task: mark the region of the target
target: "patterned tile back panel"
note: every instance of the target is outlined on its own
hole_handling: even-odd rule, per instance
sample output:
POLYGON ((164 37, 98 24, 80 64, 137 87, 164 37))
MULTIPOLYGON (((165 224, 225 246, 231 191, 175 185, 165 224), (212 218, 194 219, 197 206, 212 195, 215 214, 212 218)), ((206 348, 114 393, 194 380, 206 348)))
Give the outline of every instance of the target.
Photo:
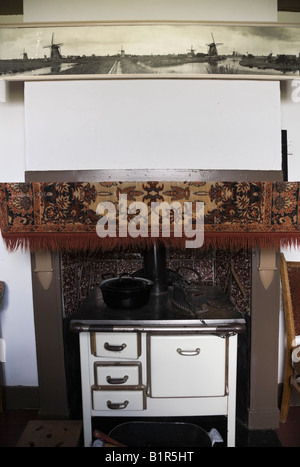
MULTIPOLYGON (((208 285, 218 285, 229 294, 231 300, 241 313, 250 314, 251 268, 251 252, 243 250, 234 253, 223 250, 209 250, 204 252, 196 250, 167 249, 167 267, 180 272, 180 268, 190 268, 200 275, 202 283, 208 285)), ((124 251, 119 251, 78 254, 68 253, 63 253, 61 257, 64 315, 69 316, 76 312, 92 286, 100 283, 107 274, 117 276, 123 272, 132 273, 143 268, 143 257, 139 251, 132 250, 124 251)))

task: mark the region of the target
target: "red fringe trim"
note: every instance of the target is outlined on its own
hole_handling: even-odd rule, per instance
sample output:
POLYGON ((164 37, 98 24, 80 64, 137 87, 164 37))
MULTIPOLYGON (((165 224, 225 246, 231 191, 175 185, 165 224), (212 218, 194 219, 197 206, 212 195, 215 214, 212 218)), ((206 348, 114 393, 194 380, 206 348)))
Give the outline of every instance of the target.
MULTIPOLYGON (((13 251, 20 249, 26 251, 46 250, 55 251, 66 251, 70 252, 75 251, 107 251, 115 249, 119 249, 140 248, 145 249, 154 244, 161 244, 170 247, 181 249, 186 249, 186 240, 192 240, 183 237, 153 238, 154 237, 141 238, 143 237, 133 238, 129 236, 125 238, 114 237, 100 238, 96 235, 92 234, 45 234, 26 234, 22 235, 9 233, 11 234, 3 234, 4 241, 8 250, 13 251)), ((224 249, 234 251, 241 249, 252 249, 256 247, 263 248, 273 248, 277 249, 289 247, 300 247, 300 232, 298 233, 268 233, 264 234, 256 233, 227 234, 223 233, 209 233, 205 234, 202 249, 208 249, 212 247, 218 249, 224 249)))

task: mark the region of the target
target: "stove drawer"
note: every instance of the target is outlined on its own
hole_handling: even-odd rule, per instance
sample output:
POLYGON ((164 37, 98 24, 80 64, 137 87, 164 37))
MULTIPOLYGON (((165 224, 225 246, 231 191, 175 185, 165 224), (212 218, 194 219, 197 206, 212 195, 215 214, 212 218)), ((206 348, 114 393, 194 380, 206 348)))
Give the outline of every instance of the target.
POLYGON ((145 399, 145 393, 144 389, 136 390, 95 390, 95 388, 92 392, 92 402, 94 410, 106 410, 111 412, 124 411, 140 411, 145 410, 146 406, 145 399))
POLYGON ((136 333, 109 332, 111 333, 94 332, 96 333, 91 333, 91 346, 93 355, 97 357, 108 357, 116 359, 129 359, 137 359, 141 352, 140 338, 140 334, 136 333))
POLYGON ((149 361, 149 369, 150 377, 148 381, 148 391, 151 397, 220 397, 226 395, 226 339, 220 337, 209 335, 202 336, 196 335, 175 336, 157 335, 148 335, 149 361))
POLYGON ((94 366, 95 376, 95 382, 96 386, 103 387, 111 387, 115 386, 120 388, 126 386, 140 386, 142 381, 141 380, 141 364, 138 362, 134 363, 112 362, 95 362, 94 366))

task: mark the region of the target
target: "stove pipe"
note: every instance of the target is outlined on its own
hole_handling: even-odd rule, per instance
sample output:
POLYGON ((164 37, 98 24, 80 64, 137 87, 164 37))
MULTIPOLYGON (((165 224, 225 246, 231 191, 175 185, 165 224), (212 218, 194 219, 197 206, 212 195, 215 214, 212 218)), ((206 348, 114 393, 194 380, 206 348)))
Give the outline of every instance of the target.
POLYGON ((164 246, 158 246, 155 244, 144 251, 143 255, 144 257, 144 271, 145 277, 152 281, 153 281, 152 294, 157 295, 164 293, 168 291, 167 273, 166 262, 166 250, 164 246))

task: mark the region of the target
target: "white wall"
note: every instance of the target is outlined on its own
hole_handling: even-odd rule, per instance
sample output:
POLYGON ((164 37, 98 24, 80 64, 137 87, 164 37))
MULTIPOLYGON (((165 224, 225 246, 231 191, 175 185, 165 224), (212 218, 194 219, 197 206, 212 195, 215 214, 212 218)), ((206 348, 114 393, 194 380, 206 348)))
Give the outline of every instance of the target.
MULTIPOLYGON (((299 131, 300 117, 300 80, 291 81, 283 82, 281 85, 281 103, 282 125, 282 129, 287 130, 288 144, 288 181, 300 181, 300 135, 299 131)), ((279 357, 279 381, 283 383, 284 375, 285 347, 285 331, 284 311, 281 309, 280 324, 279 357)), ((282 250, 287 261, 295 261, 300 262, 300 250, 292 247, 282 250)))
POLYGON ((278 12, 278 22, 283 23, 296 24, 300 23, 300 13, 292 12, 278 12))
MULTIPOLYGON (((183 2, 179 0, 119 0, 24 0, 24 20, 28 22, 40 21, 123 20, 127 19, 202 20, 277 21, 277 0, 187 0, 183 2)), ((2 332, 7 348, 7 361, 5 365, 6 385, 37 385, 31 282, 29 254, 19 252, 8 254, 0 242, 0 279, 6 282, 8 289, 4 310, 0 312, 2 332)), ((0 181, 24 181, 24 170, 39 170, 49 163, 49 159, 44 157, 44 151, 31 152, 32 146, 47 147, 49 136, 45 138, 45 131, 42 127, 44 121, 36 113, 33 120, 24 122, 24 106, 22 94, 12 85, 7 103, 0 104, 0 152, 1 164, 0 181), (26 132, 31 131, 24 136, 25 122, 26 132), (33 133, 37 142, 33 142, 33 133), (29 150, 27 144, 31 145, 29 150)), ((26 87, 26 116, 33 115, 36 110, 36 102, 28 100, 29 94, 34 97, 43 90, 44 99, 40 101, 40 109, 42 113, 48 92, 53 94, 56 84, 44 83, 42 87, 38 83, 26 87)), ((276 115, 267 116, 266 129, 270 130, 269 117, 274 123, 274 134, 276 139, 278 127, 278 109, 279 95, 275 82, 265 86, 268 97, 273 96, 271 108, 276 115)), ((273 137, 271 154, 263 155, 261 164, 265 167, 264 159, 269 161, 273 170, 279 163, 273 137)), ((56 152, 51 167, 57 169, 61 159, 56 156, 61 153, 68 161, 72 160, 66 140, 63 140, 63 151, 56 152)), ((255 123, 252 112, 248 121, 243 100, 240 104, 239 110, 243 121, 247 128, 254 128, 255 123)), ((72 122, 78 124, 79 118, 79 107, 76 103, 78 96, 73 88, 72 111, 72 122)), ((261 86, 252 86, 252 96, 257 109, 261 99, 265 98, 261 86)), ((98 159, 92 159, 85 153, 85 165, 97 164, 92 168, 100 168, 98 159)), ((149 86, 149 91, 153 96, 155 84, 151 81, 143 84, 149 86)), ((224 99, 228 88, 224 86, 219 95, 220 99, 224 99)), ((246 97, 250 88, 245 82, 246 99, 248 108, 252 105, 246 97)), ((205 87, 205 82, 194 84, 203 91, 205 87)), ((185 80, 186 92, 190 93, 190 82, 185 80)), ((92 157, 99 153, 99 147, 96 143, 92 157)), ((255 139, 256 135, 252 135, 252 149, 256 143, 255 139)), ((64 102, 60 100, 59 104, 65 113, 64 102)), ((187 132, 186 124, 180 115, 180 120, 187 132)), ((82 88, 83 82, 79 90, 85 94, 87 90, 82 88)), ((231 160, 226 157, 226 164, 232 164, 231 160)), ((82 104, 86 106, 87 100, 83 98, 82 104)), ((205 118, 209 116, 207 107, 206 112, 205 118)), ((223 101, 223 110, 225 110, 225 101, 223 101)), ((60 93, 62 88, 57 84, 60 93)), ((194 124, 193 131, 197 130, 194 124)))
MULTIPOLYGON (((300 77, 293 80, 285 81, 281 83, 281 128, 287 130, 288 144, 288 181, 300 181, 300 135, 299 131, 300 113, 300 77)), ((280 22, 295 23, 300 23, 300 13, 279 12, 278 18, 280 22)), ((288 261, 300 261, 300 251, 291 248, 283 251, 288 261)))
POLYGON ((24 21, 71 21, 124 20, 198 20, 231 21, 277 21, 277 0, 231 0, 150 0, 71 0, 24 0, 24 21))
POLYGON ((2 334, 6 343, 6 364, 4 364, 4 370, 5 381, 7 386, 36 386, 38 383, 36 363, 35 335, 33 317, 33 309, 31 287, 30 258, 28 254, 23 254, 19 252, 9 253, 1 244, 0 251, 0 262, 1 280, 4 280, 6 286, 4 306, 0 313, 2 328, 2 334))
MULTIPOLYGON (((36 357, 33 310, 30 259, 29 254, 18 251, 10 254, 6 249, 1 238, 0 243, 0 280, 5 282, 6 288, 4 306, 0 311, 0 330, 6 343, 6 362, 3 366, 6 385, 10 386, 23 385, 34 386, 38 384, 36 363, 36 357)), ((25 133, 24 110, 24 96, 22 83, 12 83, 7 94, 7 103, 0 103, 0 159, 1 163, 0 182, 13 182, 24 181, 24 172, 26 168, 25 159, 25 133)))

